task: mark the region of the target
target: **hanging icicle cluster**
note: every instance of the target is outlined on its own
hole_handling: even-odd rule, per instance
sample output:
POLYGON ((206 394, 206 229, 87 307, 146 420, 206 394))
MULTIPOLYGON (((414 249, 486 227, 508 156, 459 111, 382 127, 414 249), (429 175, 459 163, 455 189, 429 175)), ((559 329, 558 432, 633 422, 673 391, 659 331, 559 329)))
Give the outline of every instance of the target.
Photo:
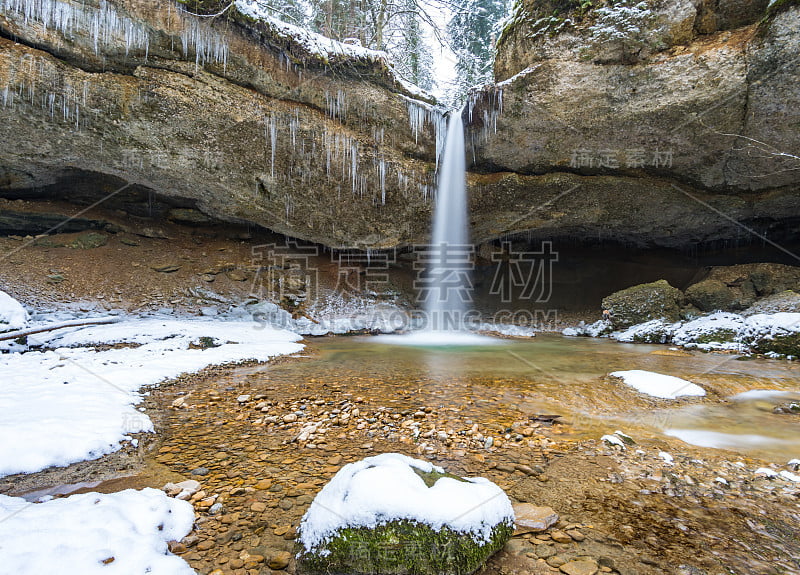
POLYGON ((96 56, 107 48, 124 45, 126 56, 132 51, 142 52, 146 59, 149 48, 149 35, 147 29, 129 18, 118 14, 114 6, 104 0, 100 0, 97 9, 60 0, 0 0, 0 5, 4 14, 16 16, 26 25, 40 24, 45 30, 56 30, 68 40, 73 40, 77 33, 87 34, 92 40, 96 56))

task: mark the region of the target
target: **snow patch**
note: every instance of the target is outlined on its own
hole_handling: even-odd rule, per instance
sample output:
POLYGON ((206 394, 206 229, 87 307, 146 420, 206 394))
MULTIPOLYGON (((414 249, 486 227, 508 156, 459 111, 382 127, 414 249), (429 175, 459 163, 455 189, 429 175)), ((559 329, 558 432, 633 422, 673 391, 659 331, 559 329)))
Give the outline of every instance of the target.
POLYGON ((0 355, 0 371, 4 374, 0 394, 0 475, 35 472, 51 466, 65 466, 75 462, 97 458, 120 449, 120 442, 131 439, 129 434, 154 431, 150 418, 133 407, 143 399, 139 389, 185 373, 198 371, 208 366, 247 360, 265 361, 277 355, 296 353, 303 348, 296 334, 246 322, 230 322, 202 320, 138 319, 112 324, 73 329, 29 338, 54 349, 0 355), (97 351, 89 346, 93 344, 132 344, 137 346, 97 351))
POLYGON ((675 331, 672 340, 675 344, 703 349, 727 349, 738 350, 741 346, 738 342, 738 336, 744 326, 745 320, 741 315, 724 312, 716 312, 707 316, 701 317, 684 324, 675 331), (723 337, 716 340, 706 341, 717 336, 723 336, 727 341, 722 341, 723 337))
POLYGON ((0 537, 3 558, 0 573, 17 575, 53 573, 71 573, 83 575, 127 575, 148 573, 178 575, 193 575, 194 571, 184 560, 168 552, 167 541, 183 539, 191 530, 194 520, 192 504, 168 497, 159 490, 147 488, 140 491, 130 489, 112 494, 87 493, 33 504, 24 499, 0 495, 0 537))
POLYGON ((631 386, 641 393, 660 398, 673 399, 683 396, 705 396, 705 390, 693 383, 676 377, 642 370, 614 371, 609 375, 622 379, 625 384, 631 386))
POLYGON ((414 470, 443 473, 443 469, 427 462, 396 453, 387 453, 345 465, 319 493, 302 519, 299 540, 308 552, 325 543, 340 530, 347 527, 363 527, 372 528, 394 520, 409 520, 425 524, 436 530, 447 527, 457 532, 470 534, 478 543, 488 543, 494 527, 501 523, 513 523, 514 515, 510 500, 497 485, 484 478, 469 478, 464 481, 446 477, 440 478, 430 489, 414 470))
POLYGON ((673 334, 680 324, 671 324, 658 319, 635 325, 621 332, 616 332, 611 336, 618 341, 630 343, 636 342, 657 343, 666 343, 671 341, 673 334))
POLYGON ((625 442, 619 436, 615 435, 608 434, 601 437, 601 441, 603 441, 611 445, 621 447, 624 451, 626 448, 625 442))
POLYGON ((28 324, 29 320, 29 316, 22 304, 3 291, 0 291, 0 332, 17 330, 25 328, 28 324))

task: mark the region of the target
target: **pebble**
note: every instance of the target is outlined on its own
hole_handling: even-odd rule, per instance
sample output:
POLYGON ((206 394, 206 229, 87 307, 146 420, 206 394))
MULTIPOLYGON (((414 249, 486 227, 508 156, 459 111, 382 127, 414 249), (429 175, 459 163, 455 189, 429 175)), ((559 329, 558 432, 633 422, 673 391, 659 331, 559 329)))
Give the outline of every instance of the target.
POLYGON ((190 472, 191 475, 202 476, 206 475, 211 471, 207 468, 203 467, 198 467, 190 472))
POLYGON ((560 571, 568 575, 595 575, 598 570, 598 565, 596 562, 588 560, 577 560, 568 562, 560 566, 560 571))
POLYGON ((544 531, 558 522, 559 518, 558 514, 551 507, 539 507, 529 503, 519 503, 513 505, 515 517, 516 527, 515 533, 520 534, 540 531, 544 531))
POLYGON ((287 551, 281 551, 272 556, 269 560, 268 565, 269 569, 280 570, 285 568, 288 566, 291 559, 291 554, 287 551))
POLYGON ((572 529, 574 530, 567 530, 566 533, 568 535, 576 542, 580 542, 585 540, 585 537, 580 531, 572 529))
POLYGON ((559 543, 570 543, 574 540, 565 532, 558 530, 550 532, 551 538, 555 541, 559 543))
POLYGON ((261 502, 255 502, 250 507, 251 511, 256 512, 260 512, 258 513, 265 511, 267 507, 265 503, 261 502))
POLYGON ((537 544, 534 549, 536 556, 543 559, 546 559, 556 554, 556 550, 552 545, 542 544, 537 544))
POLYGON ((237 396, 237 402, 241 403, 245 403, 251 400, 251 395, 245 394, 242 395, 237 396))

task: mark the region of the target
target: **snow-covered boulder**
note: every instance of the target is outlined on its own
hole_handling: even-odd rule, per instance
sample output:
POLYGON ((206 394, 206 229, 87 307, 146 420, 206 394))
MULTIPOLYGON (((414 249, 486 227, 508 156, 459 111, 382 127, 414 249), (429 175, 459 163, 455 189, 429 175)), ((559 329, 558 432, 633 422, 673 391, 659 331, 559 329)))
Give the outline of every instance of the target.
POLYGON ((509 539, 514 529, 514 513, 509 499, 497 485, 483 478, 459 478, 430 463, 395 453, 386 453, 344 466, 316 497, 301 522, 299 539, 302 549, 298 557, 304 570, 318 573, 343 572, 354 574, 390 573, 395 574, 437 575, 443 573, 458 575, 473 573, 509 539))
POLYGON ((571 327, 565 328, 562 332, 563 335, 568 336, 601 337, 607 335, 613 331, 613 326, 609 321, 603 320, 599 320, 591 324, 587 325, 582 321, 575 327, 571 327))
POLYGON ((16 330, 21 329, 27 326, 29 318, 28 314, 24 307, 16 300, 3 291, 0 291, 0 332, 16 330))
POLYGON ((690 347, 697 347, 703 349, 739 349, 738 342, 739 335, 744 326, 745 321, 743 317, 736 314, 724 312, 717 312, 707 316, 701 317, 686 323, 675 331, 672 340, 674 344, 690 347))
POLYGON ((782 312, 773 314, 757 314, 747 318, 746 325, 742 331, 741 338, 753 352, 786 356, 800 357, 800 313, 788 313, 782 312))
POLYGON ((675 324, 656 319, 640 324, 631 327, 626 330, 613 334, 612 337, 618 341, 632 343, 667 343, 671 341, 674 332, 679 324, 675 324))

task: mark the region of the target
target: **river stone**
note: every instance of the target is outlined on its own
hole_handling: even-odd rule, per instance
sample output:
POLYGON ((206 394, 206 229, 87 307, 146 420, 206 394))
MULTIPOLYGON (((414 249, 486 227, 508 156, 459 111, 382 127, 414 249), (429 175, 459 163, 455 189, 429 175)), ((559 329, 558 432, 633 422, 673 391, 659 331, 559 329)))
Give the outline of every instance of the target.
POLYGON ((455 476, 425 462, 397 454, 383 454, 344 466, 317 496, 301 522, 299 533, 300 552, 298 556, 299 565, 305 573, 326 573, 416 575, 467 575, 475 572, 491 556, 506 544, 513 532, 513 512, 510 502, 500 488, 485 479, 466 479, 455 476), (488 507, 471 514, 482 501, 488 507))
POLYGON ((704 312, 710 312, 719 310, 728 311, 734 302, 735 296, 729 287, 724 283, 718 280, 705 280, 689 287, 686 291, 686 297, 689 302, 704 312))
POLYGON ((514 510, 516 527, 515 534, 521 534, 539 531, 544 531, 553 525, 558 522, 559 516, 551 507, 540 507, 527 503, 520 503, 513 506, 514 510))
POLYGON ((291 553, 286 551, 281 551, 272 556, 269 561, 268 565, 270 569, 279 570, 286 568, 288 566, 291 559, 291 553))
POLYGON ((603 299, 602 304, 603 309, 609 311, 611 321, 615 329, 622 329, 654 319, 665 319, 673 322, 679 319, 684 297, 681 291, 673 287, 666 280, 661 280, 651 283, 641 284, 616 292, 603 299))
POLYGON ((780 312, 795 313, 800 313, 800 294, 790 290, 786 290, 766 297, 759 300, 749 308, 742 312, 743 317, 762 313, 776 313, 780 312))
POLYGON ((579 560, 575 561, 571 561, 560 566, 560 571, 567 575, 595 575, 598 570, 598 565, 595 561, 587 560, 579 560))
POLYGON ((66 245, 69 247, 75 249, 92 249, 106 245, 108 241, 108 236, 102 233, 91 231, 79 235, 66 245))

